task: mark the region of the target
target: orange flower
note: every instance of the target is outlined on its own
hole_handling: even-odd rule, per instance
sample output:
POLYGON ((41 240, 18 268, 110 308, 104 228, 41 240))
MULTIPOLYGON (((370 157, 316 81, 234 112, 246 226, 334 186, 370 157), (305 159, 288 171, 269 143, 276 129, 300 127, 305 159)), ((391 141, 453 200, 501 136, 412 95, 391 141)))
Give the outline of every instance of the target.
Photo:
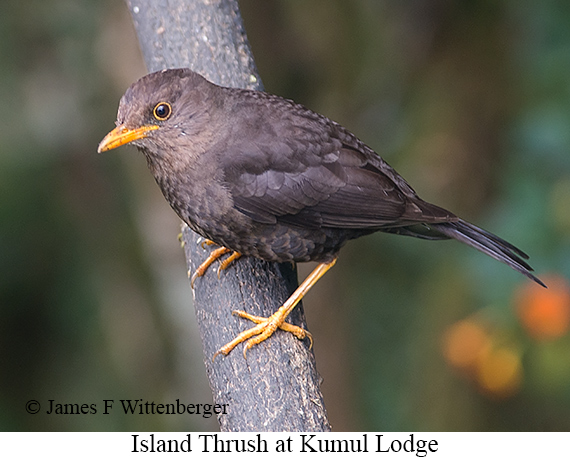
POLYGON ((491 341, 487 331, 480 323, 472 319, 465 319, 454 324, 448 329, 444 337, 443 346, 444 356, 450 365, 462 369, 471 369, 476 365, 478 360, 484 352, 488 351, 491 341))
POLYGON ((543 279, 549 289, 538 287, 534 284, 526 284, 519 288, 515 296, 516 310, 521 321, 530 335, 537 340, 549 340, 561 337, 568 331, 570 324, 570 287, 567 281, 559 276, 553 275, 543 279))
POLYGON ((477 380, 479 384, 486 392, 498 397, 508 397, 513 395, 519 391, 523 376, 522 366, 520 353, 513 348, 505 347, 499 347, 490 351, 479 361, 478 365, 477 380))
POLYGON ((443 344, 444 357, 450 365, 459 369, 479 386, 482 392, 495 398, 505 398, 514 395, 519 391, 523 378, 523 371, 520 352, 513 344, 505 345, 500 333, 495 330, 491 329, 477 318, 471 317, 453 324, 444 335, 443 344))

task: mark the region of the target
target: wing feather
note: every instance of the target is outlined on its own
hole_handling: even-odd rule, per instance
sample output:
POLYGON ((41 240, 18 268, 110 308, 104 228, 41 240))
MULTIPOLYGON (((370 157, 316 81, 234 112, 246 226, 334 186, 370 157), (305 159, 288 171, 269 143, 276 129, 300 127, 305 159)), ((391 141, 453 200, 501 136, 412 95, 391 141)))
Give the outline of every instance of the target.
MULTIPOLYGON (((284 122, 271 123, 276 129, 271 132, 260 132, 258 137, 237 139, 230 145, 226 145, 222 161, 225 174, 224 178, 233 198, 235 208, 260 223, 273 224, 281 222, 296 226, 311 228, 378 229, 421 223, 432 223, 443 222, 455 217, 451 213, 422 201, 405 181, 373 151, 337 124, 310 112, 302 115, 295 111, 295 116, 284 122), (329 124, 324 129, 323 123, 329 124)), ((292 115, 286 109, 284 115, 292 115)))

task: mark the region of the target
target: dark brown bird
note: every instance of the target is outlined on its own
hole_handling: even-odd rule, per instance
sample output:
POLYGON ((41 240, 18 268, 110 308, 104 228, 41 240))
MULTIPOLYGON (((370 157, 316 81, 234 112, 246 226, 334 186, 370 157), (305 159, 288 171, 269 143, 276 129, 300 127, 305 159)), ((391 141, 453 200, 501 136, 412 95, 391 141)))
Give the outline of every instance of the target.
POLYGON ((115 129, 107 135, 99 145, 99 153, 130 142, 146 156, 148 165, 164 196, 181 219, 202 236, 220 246, 192 277, 202 276, 212 262, 226 253, 234 252, 229 260, 222 262, 222 268, 241 255, 257 257, 269 261, 320 262, 317 267, 287 302, 268 319, 237 312, 258 324, 217 351, 226 355, 239 343, 249 339, 244 351, 267 338, 279 327, 303 339, 310 334, 283 321, 310 288, 335 262, 340 249, 348 240, 379 231, 435 240, 454 238, 502 262, 543 286, 525 260, 528 256, 510 243, 457 217, 451 212, 422 200, 402 177, 370 148, 339 124, 289 100, 262 92, 219 87, 188 69, 171 69, 147 75, 132 85, 121 99, 115 129))

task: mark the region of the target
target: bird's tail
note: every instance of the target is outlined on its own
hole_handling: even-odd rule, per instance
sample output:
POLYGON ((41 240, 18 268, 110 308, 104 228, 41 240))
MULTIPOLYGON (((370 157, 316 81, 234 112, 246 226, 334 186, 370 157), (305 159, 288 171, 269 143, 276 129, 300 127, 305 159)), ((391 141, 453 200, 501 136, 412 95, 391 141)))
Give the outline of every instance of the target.
POLYGON ((541 280, 531 273, 533 270, 525 260, 529 258, 527 254, 508 242, 495 235, 460 219, 455 222, 447 222, 439 224, 430 224, 431 227, 447 237, 455 239, 464 243, 508 265, 515 270, 521 273, 534 281, 544 287, 547 287, 541 280))

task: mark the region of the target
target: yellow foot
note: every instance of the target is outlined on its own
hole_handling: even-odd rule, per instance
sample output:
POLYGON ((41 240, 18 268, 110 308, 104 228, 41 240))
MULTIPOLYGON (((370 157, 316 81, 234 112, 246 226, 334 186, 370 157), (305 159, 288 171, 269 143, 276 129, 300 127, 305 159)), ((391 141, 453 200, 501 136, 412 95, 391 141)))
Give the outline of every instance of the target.
POLYGON ((208 258, 198 267, 194 273, 191 278, 191 288, 194 288, 194 283, 197 278, 203 276, 206 272, 212 263, 220 257, 229 252, 231 250, 225 247, 220 247, 211 252, 208 258))
POLYGON ((211 240, 207 239, 204 239, 206 240, 201 241, 201 246, 204 250, 206 247, 207 246, 214 246, 217 244, 211 240))
MULTIPOLYGON (((219 279, 221 271, 225 270, 234 261, 241 257, 240 253, 233 251, 233 253, 229 248, 223 247, 219 247, 211 252, 207 259, 199 266, 191 277, 191 288, 194 288, 194 283, 197 278, 203 276, 214 261, 215 261, 227 253, 232 252, 232 253, 228 258, 222 261, 217 271, 218 277, 219 279)), ((202 247, 217 245, 212 241, 207 239, 201 242, 202 247)))
POLYGON ((336 263, 336 257, 328 263, 320 263, 280 308, 274 314, 267 318, 253 316, 243 311, 235 311, 232 313, 250 320, 258 325, 241 333, 230 342, 222 347, 214 354, 213 360, 220 354, 227 355, 240 343, 247 341, 243 353, 245 358, 246 354, 249 349, 267 339, 279 328, 294 334, 299 339, 309 338, 312 346, 313 342, 312 335, 307 331, 297 326, 285 322, 286 318, 294 308, 315 283, 336 263))
POLYGON ((313 338, 311 333, 300 327, 284 322, 286 315, 279 310, 268 318, 260 317, 251 315, 243 311, 233 311, 233 314, 250 320, 258 324, 254 327, 241 333, 229 343, 220 348, 213 356, 213 361, 219 354, 227 355, 240 343, 247 341, 243 351, 244 359, 249 349, 270 337, 278 328, 291 333, 300 339, 309 338, 311 348, 313 344, 313 338))
POLYGON ((219 279, 221 271, 227 269, 232 262, 240 258, 242 255, 241 253, 234 251, 228 258, 221 261, 220 265, 217 272, 219 279))

